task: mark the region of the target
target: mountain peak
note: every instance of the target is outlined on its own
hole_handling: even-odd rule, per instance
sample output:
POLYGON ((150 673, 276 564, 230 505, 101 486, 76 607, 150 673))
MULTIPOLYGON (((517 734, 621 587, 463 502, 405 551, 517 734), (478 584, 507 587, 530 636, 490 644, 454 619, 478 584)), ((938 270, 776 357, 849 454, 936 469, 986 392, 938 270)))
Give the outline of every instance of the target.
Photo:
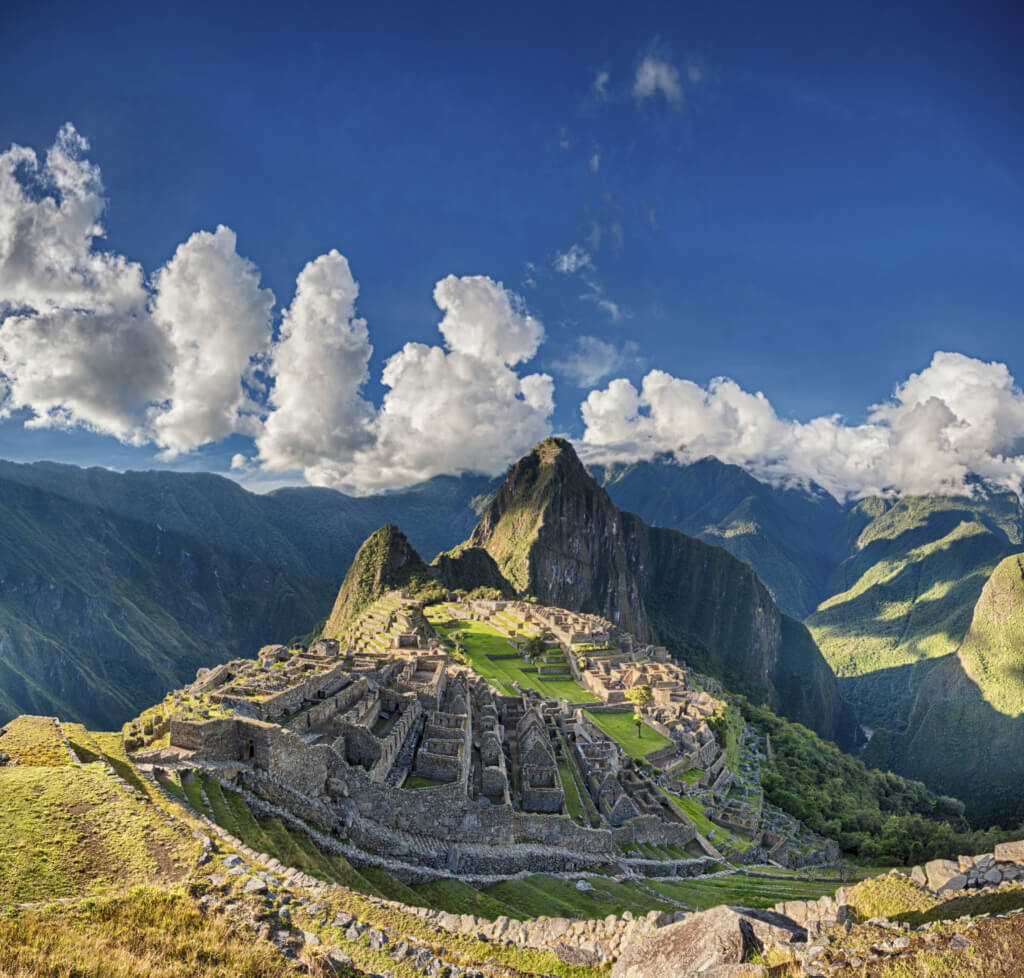
POLYGON ((394 524, 386 524, 371 534, 359 549, 346 575, 323 633, 325 638, 338 638, 349 623, 378 598, 389 590, 405 588, 418 589, 433 582, 433 575, 406 537, 394 524))

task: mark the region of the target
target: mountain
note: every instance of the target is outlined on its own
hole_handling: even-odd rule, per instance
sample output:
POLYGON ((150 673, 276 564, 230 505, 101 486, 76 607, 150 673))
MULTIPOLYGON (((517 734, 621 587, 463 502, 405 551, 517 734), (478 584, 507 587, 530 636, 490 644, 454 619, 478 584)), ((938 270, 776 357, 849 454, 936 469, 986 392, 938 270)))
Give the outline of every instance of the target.
POLYGON ((845 508, 823 489, 778 488, 761 482, 739 467, 708 457, 684 466, 667 460, 592 467, 591 471, 618 507, 637 514, 651 525, 672 528, 723 548, 752 566, 785 613, 802 621, 829 595, 828 582, 844 555, 845 508))
POLYGON ((492 481, 483 477, 439 478, 407 491, 357 499, 327 489, 297 488, 256 496, 227 479, 207 474, 112 471, 46 463, 23 465, 0 461, 0 722, 25 712, 61 715, 97 726, 116 727, 138 711, 138 706, 191 679, 197 668, 247 654, 270 640, 287 640, 310 632, 329 615, 338 585, 363 539, 382 524, 397 521, 408 527, 416 546, 432 554, 466 537, 478 516, 474 501, 494 490, 492 481))
POLYGON ((388 524, 373 533, 360 547, 345 577, 323 632, 325 638, 340 638, 347 624, 355 619, 382 594, 395 589, 406 589, 414 592, 436 584, 430 570, 410 544, 406 536, 394 524, 388 524))
POLYGON ((470 536, 468 545, 488 551, 505 578, 520 592, 532 594, 544 603, 600 614, 645 640, 663 644, 697 668, 718 678, 731 690, 745 694, 843 744, 852 735, 852 715, 842 702, 835 679, 804 626, 782 613, 754 571, 726 551, 670 529, 649 526, 636 515, 620 511, 584 467, 567 441, 552 438, 544 441, 514 465, 470 536))
POLYGON ((1001 560, 1022 546, 1021 504, 1012 493, 990 493, 976 497, 905 497, 899 500, 867 499, 852 507, 846 519, 847 557, 838 567, 831 580, 832 595, 806 620, 813 636, 840 679, 841 688, 867 726, 900 731, 906 725, 919 687, 938 660, 955 654, 965 636, 982 589, 1001 560))
POLYGON ((955 654, 944 655, 921 681, 905 732, 875 740, 869 745, 867 759, 924 780, 939 789, 971 799, 969 814, 976 825, 1019 824, 1024 818, 1024 799, 1018 789, 1024 776, 1024 555, 1016 554, 1003 559, 988 578, 975 605, 967 634, 955 654))

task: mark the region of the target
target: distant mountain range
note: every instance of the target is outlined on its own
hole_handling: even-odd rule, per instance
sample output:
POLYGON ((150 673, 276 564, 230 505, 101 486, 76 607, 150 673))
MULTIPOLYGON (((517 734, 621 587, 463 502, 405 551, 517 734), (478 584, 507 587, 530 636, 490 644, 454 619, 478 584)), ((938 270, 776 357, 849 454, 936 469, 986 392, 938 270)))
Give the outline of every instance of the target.
POLYGON ((777 489, 711 457, 683 467, 665 460, 590 469, 597 486, 576 462, 525 457, 502 479, 441 477, 403 492, 363 498, 308 487, 255 496, 221 476, 154 472, 122 474, 47 463, 0 463, 0 721, 21 712, 57 713, 110 728, 192 676, 196 668, 247 653, 268 641, 307 635, 324 623, 359 544, 384 523, 400 526, 419 555, 447 552, 437 563, 449 580, 475 581, 490 573, 553 604, 593 608, 669 645, 733 688, 842 741, 844 714, 832 679, 871 736, 863 757, 967 800, 975 823, 1024 819, 1024 801, 1015 787, 1024 771, 1024 647, 1020 638, 1024 591, 1014 576, 1016 555, 1024 551, 1024 518, 1017 496, 979 486, 975 497, 872 498, 844 506, 820 489, 777 489), (765 633, 750 625, 759 614, 765 633))

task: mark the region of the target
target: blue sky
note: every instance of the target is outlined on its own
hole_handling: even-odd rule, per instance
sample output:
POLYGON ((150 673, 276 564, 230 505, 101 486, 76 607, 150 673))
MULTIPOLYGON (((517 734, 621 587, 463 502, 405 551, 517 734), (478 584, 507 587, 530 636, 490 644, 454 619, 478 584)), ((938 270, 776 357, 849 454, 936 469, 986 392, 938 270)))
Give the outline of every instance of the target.
MULTIPOLYGON (((1011 381, 993 381, 1017 408, 1015 378, 1024 375, 1024 211, 1022 70, 1014 48, 1024 20, 1009 4, 721 4, 441 5, 217 5, 217 9, 37 3, 0 12, 6 52, 0 70, 0 151, 15 143, 43 155, 67 121, 89 142, 85 155, 102 173, 105 236, 94 247, 125 256, 151 277, 196 232, 226 225, 277 300, 270 318, 275 334, 304 265, 334 248, 348 259, 373 350, 361 396, 375 412, 387 390, 380 382, 384 362, 410 342, 440 344, 434 285, 447 276, 485 276, 521 296, 546 333, 533 357, 513 369, 554 378, 547 428, 585 438, 581 401, 617 377, 637 388, 653 368, 701 386, 722 375, 746 392, 763 391, 782 422, 839 414, 856 426, 913 374, 928 370, 937 349, 1006 365, 1011 381)), ((155 462, 161 446, 72 428, 23 430, 35 403, 25 394, 0 426, 0 455, 139 467, 157 464, 226 470, 233 455, 247 455, 242 478, 292 479, 257 471, 250 426, 155 462)), ((592 443, 639 457, 643 452, 591 418, 592 443)), ((301 458, 289 472, 351 489, 352 481, 301 458)), ((441 468, 496 465, 490 454, 462 460, 440 445, 441 468)), ((649 450, 695 439, 693 430, 645 439, 649 450)), ((402 482, 397 475, 361 481, 360 490, 402 482)), ((1015 440, 1004 430, 988 454, 1015 440)), ((754 451, 767 472, 769 448, 754 451)), ((659 409, 645 402, 633 421, 659 409)))

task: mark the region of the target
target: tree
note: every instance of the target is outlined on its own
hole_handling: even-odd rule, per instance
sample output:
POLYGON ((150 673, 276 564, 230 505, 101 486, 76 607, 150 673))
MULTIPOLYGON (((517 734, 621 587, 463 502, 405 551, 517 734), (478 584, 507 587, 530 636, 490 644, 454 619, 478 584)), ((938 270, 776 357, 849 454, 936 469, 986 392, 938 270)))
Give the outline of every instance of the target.
POLYGON ((526 640, 523 646, 523 655, 527 660, 531 660, 538 656, 542 655, 546 649, 546 644, 542 637, 538 636, 534 636, 526 640))
POLYGON ((644 711, 653 699, 653 692, 651 686, 646 684, 642 684, 631 687, 626 693, 626 697, 634 706, 634 717, 638 730, 638 737, 642 737, 642 730, 644 711))

